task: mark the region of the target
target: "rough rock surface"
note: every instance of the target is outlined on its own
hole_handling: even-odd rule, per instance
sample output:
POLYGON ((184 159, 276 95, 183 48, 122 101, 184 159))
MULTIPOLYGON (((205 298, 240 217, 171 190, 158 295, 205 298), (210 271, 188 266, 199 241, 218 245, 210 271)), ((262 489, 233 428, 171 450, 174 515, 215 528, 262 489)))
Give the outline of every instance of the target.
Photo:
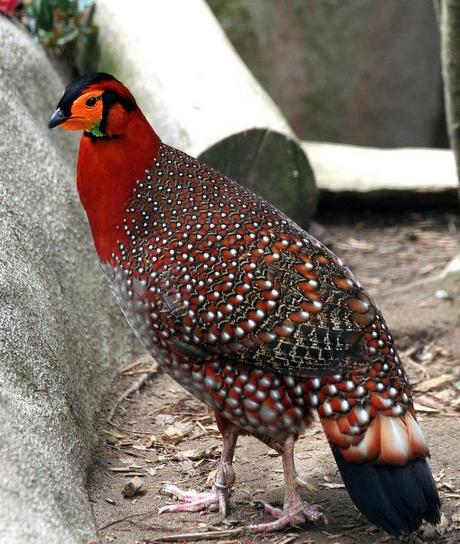
POLYGON ((41 48, 10 22, 0 16, 0 370, 0 542, 24 544, 33 543, 62 544, 85 543, 91 540, 94 529, 85 488, 86 473, 93 437, 93 416, 117 365, 129 360, 136 345, 112 299, 94 254, 89 232, 74 189, 74 165, 77 137, 47 130, 47 120, 62 91, 63 85, 41 48))

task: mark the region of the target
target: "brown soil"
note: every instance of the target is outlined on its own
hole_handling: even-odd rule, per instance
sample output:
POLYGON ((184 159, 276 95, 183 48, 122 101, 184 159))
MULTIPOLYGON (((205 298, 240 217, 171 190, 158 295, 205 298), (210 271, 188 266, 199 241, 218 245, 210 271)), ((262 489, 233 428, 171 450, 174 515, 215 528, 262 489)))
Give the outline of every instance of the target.
MULTIPOLYGON (((443 502, 443 521, 437 529, 426 527, 410 538, 411 542, 460 543, 460 365, 460 273, 439 281, 435 278, 459 251, 460 217, 446 213, 402 213, 398 216, 377 214, 346 216, 325 212, 318 219, 325 229, 319 236, 352 268, 380 305, 393 332, 413 383, 421 422, 430 444, 432 456, 431 464, 443 502), (429 380, 447 374, 437 383, 429 380)), ((218 513, 157 515, 160 505, 171 502, 171 498, 160 494, 161 482, 169 481, 188 489, 207 490, 207 476, 217 465, 222 440, 207 409, 168 377, 160 373, 150 380, 140 392, 121 403, 114 418, 117 427, 107 425, 106 418, 117 398, 141 376, 140 372, 151 364, 144 362, 120 374, 99 421, 99 444, 89 482, 89 491, 101 543, 139 544, 162 540, 173 535, 226 529, 268 519, 261 509, 262 501, 280 505, 283 497, 283 480, 279 456, 251 437, 241 437, 236 452, 235 465, 237 480, 232 497, 232 514, 223 522, 218 513), (136 475, 143 481, 141 493, 131 498, 123 498, 122 491, 126 483, 136 475)), ((372 526, 356 511, 343 487, 327 443, 318 424, 314 424, 297 443, 296 455, 299 472, 315 485, 319 491, 309 497, 312 503, 321 505, 330 523, 288 529, 281 533, 241 538, 241 542, 297 542, 323 544, 362 544, 372 542, 398 542, 372 526)), ((217 542, 239 542, 233 536, 216 536, 217 542)), ((176 541, 190 541, 188 537, 174 537, 176 541)))

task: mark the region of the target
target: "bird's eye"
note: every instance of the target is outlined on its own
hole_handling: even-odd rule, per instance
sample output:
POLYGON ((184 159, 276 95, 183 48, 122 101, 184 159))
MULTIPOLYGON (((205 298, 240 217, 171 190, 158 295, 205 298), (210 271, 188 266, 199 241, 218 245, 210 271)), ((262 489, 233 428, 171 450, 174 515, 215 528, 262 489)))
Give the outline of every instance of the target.
POLYGON ((97 102, 97 98, 93 96, 87 99, 85 103, 87 107, 91 107, 90 108, 95 106, 97 102))

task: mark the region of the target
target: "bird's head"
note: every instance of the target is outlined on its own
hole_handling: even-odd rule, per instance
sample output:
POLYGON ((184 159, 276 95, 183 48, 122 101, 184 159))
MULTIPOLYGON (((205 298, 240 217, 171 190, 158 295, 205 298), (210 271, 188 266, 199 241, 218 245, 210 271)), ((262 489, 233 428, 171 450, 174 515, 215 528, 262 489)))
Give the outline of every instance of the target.
POLYGON ((146 171, 150 168, 160 149, 161 141, 143 114, 129 90, 119 81, 111 75, 104 73, 89 73, 71 81, 67 86, 48 124, 49 129, 60 125, 67 130, 78 130, 83 131, 79 149, 77 167, 77 186, 80 198, 88 216, 97 251, 102 260, 109 261, 117 250, 119 240, 126 236, 118 230, 123 221, 124 214, 138 180, 143 179, 146 171))
POLYGON ((111 75, 100 72, 94 72, 79 77, 68 84, 54 112, 51 116, 48 125, 50 129, 60 125, 67 130, 82 130, 88 136, 95 138, 111 138, 122 134, 129 120, 130 113, 138 109, 135 99, 127 88, 119 81, 111 75))

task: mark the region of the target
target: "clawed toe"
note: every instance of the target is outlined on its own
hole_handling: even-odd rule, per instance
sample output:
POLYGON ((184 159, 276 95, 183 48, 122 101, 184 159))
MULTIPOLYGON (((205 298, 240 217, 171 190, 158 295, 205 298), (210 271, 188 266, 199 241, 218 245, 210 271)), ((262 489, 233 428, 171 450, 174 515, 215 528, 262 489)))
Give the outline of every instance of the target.
POLYGON ((276 519, 272 521, 255 525, 251 525, 246 528, 247 532, 252 534, 259 533, 278 531, 288 526, 296 526, 308 522, 317 522, 321 521, 327 524, 327 520, 322 511, 318 508, 307 504, 303 504, 298 507, 285 510, 280 509, 264 503, 264 507, 265 511, 276 519))
POLYGON ((328 521, 325 515, 321 509, 317 507, 308 505, 304 505, 302 512, 304 516, 306 521, 310 521, 315 523, 318 522, 322 522, 327 525, 328 521))
POLYGON ((278 519, 282 518, 285 514, 283 510, 279 508, 277 508, 267 503, 264 503, 264 510, 273 517, 277 519, 278 519))
POLYGON ((174 485, 169 483, 165 483, 162 488, 162 491, 166 493, 174 496, 182 502, 164 506, 159 509, 159 514, 165 513, 184 512, 190 512, 207 511, 212 512, 219 511, 220 505, 222 501, 217 490, 213 487, 212 491, 200 493, 193 491, 185 491, 174 485))
POLYGON ((217 493, 211 492, 198 493, 194 491, 185 491, 172 484, 167 483, 163 485, 162 491, 166 493, 174 496, 182 502, 170 505, 166 505, 160 508, 159 512, 160 514, 168 512, 195 512, 204 510, 215 511, 219 509, 219 502, 217 493))

